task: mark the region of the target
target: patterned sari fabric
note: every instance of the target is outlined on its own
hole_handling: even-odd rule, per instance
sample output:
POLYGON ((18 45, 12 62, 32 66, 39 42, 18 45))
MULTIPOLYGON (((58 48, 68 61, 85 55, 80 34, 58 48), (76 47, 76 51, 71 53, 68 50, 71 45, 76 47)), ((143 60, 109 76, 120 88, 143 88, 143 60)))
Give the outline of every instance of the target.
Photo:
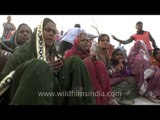
POLYGON ((16 30, 15 29, 15 27, 13 23, 4 23, 3 25, 4 29, 2 37, 2 41, 4 41, 8 39, 10 39, 11 35, 12 35, 12 31, 16 30))
MULTIPOLYGON (((112 92, 115 93, 119 93, 113 97, 118 101, 119 104, 129 105, 127 104, 132 104, 134 103, 134 99, 136 95, 135 90, 135 84, 134 79, 131 75, 129 70, 127 69, 124 69, 124 70, 111 76, 109 76, 110 83, 112 88, 112 92)), ((98 46, 95 52, 97 56, 98 59, 102 61, 105 65, 107 70, 109 70, 114 67, 115 64, 111 61, 111 56, 109 55, 113 55, 108 53, 112 53, 116 51, 114 50, 113 46, 112 49, 105 49, 101 49, 100 46, 98 46)), ((127 66, 125 67, 127 68, 127 66)))
POLYGON ((65 55, 65 59, 69 59, 68 58, 75 55, 80 57, 82 59, 86 66, 89 73, 91 79, 92 85, 94 89, 95 94, 97 94, 96 97, 96 104, 99 105, 105 105, 109 104, 109 102, 112 97, 111 95, 110 97, 111 89, 109 78, 108 72, 106 68, 105 69, 105 65, 102 61, 98 60, 92 60, 88 58, 89 56, 89 50, 83 50, 79 45, 78 39, 76 39, 74 44, 72 48, 71 49, 66 51, 65 55))
MULTIPOLYGON (((136 98, 137 94, 136 95, 135 81, 134 77, 119 77, 121 76, 118 77, 120 82, 117 84, 112 86, 112 91, 115 93, 122 93, 118 96, 119 95, 115 96, 115 98, 118 102, 119 104, 126 105, 130 105, 134 104, 134 99, 136 98)), ((111 82, 113 79, 117 79, 115 78, 111 78, 111 82)))
POLYGON ((129 105, 134 104, 134 100, 136 97, 137 96, 135 84, 135 80, 134 76, 127 74, 128 73, 124 71, 119 73, 118 73, 112 76, 110 76, 110 80, 112 87, 112 91, 115 93, 121 93, 121 95, 113 97, 120 103, 118 104, 129 105))
MULTIPOLYGON (((115 93, 118 92, 122 94, 118 96, 115 96, 115 98, 120 104, 129 105, 134 103, 134 98, 136 97, 136 93, 135 84, 134 76, 132 76, 131 72, 128 68, 128 63, 126 62, 128 61, 124 62, 123 63, 124 68, 121 71, 110 76, 111 86, 112 84, 112 89, 115 93)), ((119 49, 115 49, 113 52, 111 62, 111 67, 114 68, 119 64, 118 60, 122 58, 115 59, 116 55, 121 53, 122 56, 124 57, 124 56, 121 50, 119 49)))
POLYGON ((132 74, 136 76, 136 85, 138 92, 140 95, 144 95, 148 98, 154 102, 160 102, 160 83, 160 70, 159 68, 154 66, 150 64, 150 59, 149 54, 146 47, 145 43, 141 40, 136 42, 135 42, 134 46, 131 49, 128 57, 129 67, 131 70, 132 74))
POLYGON ((113 53, 114 48, 110 43, 110 45, 109 49, 103 49, 99 46, 96 47, 98 48, 94 51, 93 51, 96 55, 98 59, 99 60, 103 61, 107 68, 110 67, 110 62, 112 53, 113 53))
POLYGON ((153 56, 151 56, 150 61, 152 65, 157 66, 160 68, 160 61, 156 60, 157 59, 153 56))

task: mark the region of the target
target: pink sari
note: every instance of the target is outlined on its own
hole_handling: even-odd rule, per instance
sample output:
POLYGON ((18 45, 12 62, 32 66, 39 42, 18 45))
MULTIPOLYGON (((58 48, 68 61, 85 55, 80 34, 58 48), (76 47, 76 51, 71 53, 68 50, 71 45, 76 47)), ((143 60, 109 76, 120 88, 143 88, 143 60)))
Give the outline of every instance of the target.
POLYGON ((149 54, 147 50, 146 46, 144 42, 140 40, 141 41, 136 41, 133 47, 132 47, 128 56, 129 67, 133 75, 135 75, 136 80, 136 84, 138 91, 138 92, 140 95, 144 95, 148 98, 154 102, 160 102, 160 68, 156 67, 152 65, 151 66, 149 54))

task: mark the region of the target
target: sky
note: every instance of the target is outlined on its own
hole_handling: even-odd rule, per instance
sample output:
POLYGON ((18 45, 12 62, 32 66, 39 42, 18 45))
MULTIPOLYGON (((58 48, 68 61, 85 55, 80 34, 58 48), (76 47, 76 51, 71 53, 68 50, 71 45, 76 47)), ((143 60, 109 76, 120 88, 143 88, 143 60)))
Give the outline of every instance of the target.
MULTIPOLYGON (((47 17, 52 19, 55 23, 56 23, 58 31, 63 30, 64 32, 71 28, 73 28, 74 24, 78 23, 81 24, 81 28, 85 29, 86 31, 95 35, 99 35, 98 34, 94 28, 93 29, 92 25, 97 27, 100 33, 104 33, 109 35, 110 36, 111 44, 115 45, 116 48, 118 46, 118 42, 112 39, 111 35, 115 35, 118 38, 124 40, 128 39, 132 34, 136 33, 136 30, 135 25, 137 21, 142 21, 143 23, 143 29, 150 32, 152 36, 155 40, 157 44, 158 47, 160 47, 160 41, 159 43, 160 37, 160 15, 10 15, 12 16, 12 20, 11 22, 15 24, 16 28, 18 28, 19 24, 24 23, 28 24, 31 28, 33 30, 43 19, 47 17)), ((7 16, 9 15, 0 15, 0 35, 2 35, 3 29, 3 23, 7 21, 7 16)), ((131 43, 123 46, 127 49, 127 54, 134 42, 131 43)))

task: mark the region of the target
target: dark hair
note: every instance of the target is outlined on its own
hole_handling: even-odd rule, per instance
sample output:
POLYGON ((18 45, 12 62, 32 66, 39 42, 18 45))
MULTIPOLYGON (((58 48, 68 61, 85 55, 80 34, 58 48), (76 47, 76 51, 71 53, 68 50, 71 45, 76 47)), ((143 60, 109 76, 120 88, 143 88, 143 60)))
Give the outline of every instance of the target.
POLYGON ((144 24, 140 21, 139 20, 136 24, 136 25, 141 24, 143 25, 144 24))
POLYGON ((47 23, 51 22, 56 26, 55 22, 49 18, 44 18, 43 23, 43 29, 44 27, 47 23))
POLYGON ((81 25, 79 24, 75 24, 74 27, 82 28, 81 27, 81 25))
POLYGON ((158 54, 157 51, 160 50, 160 48, 155 48, 153 51, 153 55, 154 57, 158 54))
MULTIPOLYGON (((112 64, 115 65, 119 64, 120 62, 114 59, 115 56, 119 51, 122 55, 124 59, 124 57, 123 51, 119 48, 117 48, 115 49, 114 50, 111 57, 112 64)), ((126 63, 125 60, 123 60, 122 63, 125 64, 126 63)))
POLYGON ((110 40, 110 39, 109 35, 105 34, 100 34, 98 38, 98 43, 104 36, 108 36, 109 40, 110 40))
MULTIPOLYGON (((36 39, 35 41, 37 31, 37 27, 33 29, 35 30, 34 31, 32 35, 32 41, 31 39, 32 45, 34 45, 36 44, 36 39)), ((51 22, 56 26, 55 22, 49 18, 44 18, 43 21, 43 28, 44 30, 44 26, 48 23, 51 22)))
POLYGON ((123 51, 119 48, 117 48, 113 51, 112 56, 113 56, 118 52, 120 51, 121 52, 123 51))
POLYGON ((24 25, 28 27, 29 28, 31 33, 32 33, 32 31, 30 27, 30 26, 25 23, 23 23, 19 25, 17 29, 18 33, 19 31, 20 28, 22 28, 20 27, 24 25))
POLYGON ((24 25, 28 27, 30 31, 30 32, 32 36, 32 31, 29 25, 28 25, 24 23, 23 23, 19 25, 14 35, 14 39, 16 40, 17 44, 19 44, 18 41, 19 41, 18 36, 20 28, 24 25))

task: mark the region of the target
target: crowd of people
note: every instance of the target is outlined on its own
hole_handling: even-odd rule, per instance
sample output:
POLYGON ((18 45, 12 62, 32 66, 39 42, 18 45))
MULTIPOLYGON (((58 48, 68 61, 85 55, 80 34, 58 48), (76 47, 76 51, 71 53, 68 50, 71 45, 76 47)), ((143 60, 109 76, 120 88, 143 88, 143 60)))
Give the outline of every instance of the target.
POLYGON ((119 42, 119 46, 116 47, 110 43, 110 38, 108 34, 104 33, 97 35, 93 35, 87 31, 81 28, 81 24, 75 24, 74 28, 70 29, 65 33, 63 35, 63 31, 59 32, 54 21, 49 18, 44 18, 41 24, 39 24, 32 33, 31 27, 24 23, 20 24, 17 29, 13 23, 11 23, 11 16, 7 16, 8 22, 4 24, 4 31, 0 43, 0 104, 15 105, 129 105, 134 104, 134 99, 139 96, 143 96, 156 103, 160 102, 160 50, 157 45, 150 32, 143 30, 143 23, 140 21, 136 23, 137 33, 133 35, 126 41, 119 39, 112 35, 113 39, 119 42), (133 41, 134 39, 135 42, 127 55, 126 50, 121 44, 127 44, 133 41), (94 38, 99 40, 95 42, 94 38), (69 93, 73 94, 68 95, 69 93))

